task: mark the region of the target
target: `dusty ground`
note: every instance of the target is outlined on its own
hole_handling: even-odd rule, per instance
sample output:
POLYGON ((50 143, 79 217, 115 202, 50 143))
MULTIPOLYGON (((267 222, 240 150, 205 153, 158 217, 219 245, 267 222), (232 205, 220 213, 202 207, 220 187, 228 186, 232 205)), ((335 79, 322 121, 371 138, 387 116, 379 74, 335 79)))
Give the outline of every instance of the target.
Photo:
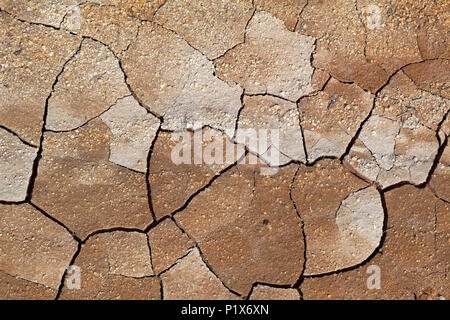
POLYGON ((109 0, 0 0, 0 299, 449 299, 450 221, 450 133, 449 2, 445 0, 335 0, 109 0), (173 161, 174 131, 189 138, 209 137, 200 142, 200 154, 217 142, 237 150, 224 162, 196 161, 198 152, 187 157, 193 164, 173 161), (252 146, 241 129, 279 129, 278 145, 252 146))

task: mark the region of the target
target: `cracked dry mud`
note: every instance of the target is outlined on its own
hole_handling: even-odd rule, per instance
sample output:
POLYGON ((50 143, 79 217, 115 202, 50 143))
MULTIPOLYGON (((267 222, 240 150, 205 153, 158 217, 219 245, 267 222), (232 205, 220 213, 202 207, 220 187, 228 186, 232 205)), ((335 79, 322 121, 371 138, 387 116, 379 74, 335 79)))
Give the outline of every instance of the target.
POLYGON ((449 299, 450 225, 450 70, 448 1, 381 0, 227 0, 159 0, 143 1, 121 0, 0 0, 0 299, 249 299, 253 300, 346 299, 449 299), (277 130, 271 141, 253 143, 247 134, 277 130), (371 282, 379 271, 380 283, 371 282), (81 286, 73 288, 77 274, 81 286))

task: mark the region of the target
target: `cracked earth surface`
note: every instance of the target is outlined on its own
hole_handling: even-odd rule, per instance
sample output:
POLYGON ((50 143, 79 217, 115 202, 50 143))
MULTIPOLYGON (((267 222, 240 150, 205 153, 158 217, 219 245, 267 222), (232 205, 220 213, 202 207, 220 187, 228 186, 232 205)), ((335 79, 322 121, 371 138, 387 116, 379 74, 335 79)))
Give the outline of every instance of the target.
POLYGON ((288 299, 449 299, 450 223, 450 104, 449 1, 287 0, 87 0, 0 0, 0 299, 288 299), (215 155, 235 150, 225 163, 198 161, 195 151, 187 157, 192 164, 173 162, 173 150, 179 146, 173 135, 195 140, 200 134, 200 150, 213 150, 215 155), (279 129, 279 145, 255 146, 246 138, 245 129, 279 129), (81 287, 73 289, 68 282, 72 265, 80 269, 81 287), (380 287, 368 286, 371 266, 380 269, 380 287))

